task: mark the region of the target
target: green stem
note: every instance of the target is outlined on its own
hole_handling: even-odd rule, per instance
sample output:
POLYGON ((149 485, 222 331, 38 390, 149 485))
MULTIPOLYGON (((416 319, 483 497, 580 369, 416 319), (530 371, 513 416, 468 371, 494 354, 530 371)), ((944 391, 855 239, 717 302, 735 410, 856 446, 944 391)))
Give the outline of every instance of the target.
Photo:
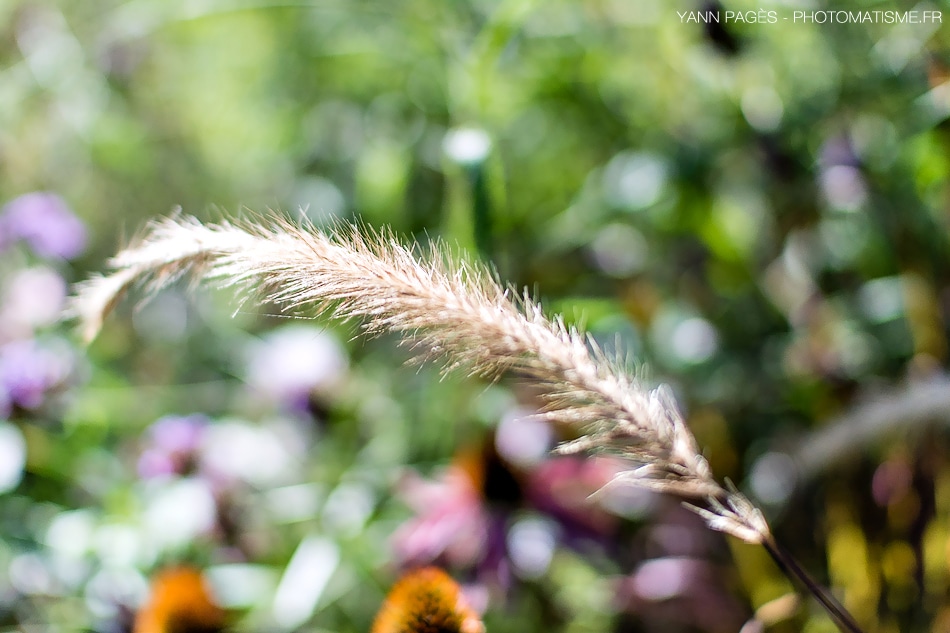
POLYGON ((864 633, 850 613, 845 608, 830 592, 815 581, 798 563, 791 554, 776 542, 773 537, 762 542, 763 546, 783 572, 791 578, 797 579, 815 598, 829 614, 843 633, 864 633))

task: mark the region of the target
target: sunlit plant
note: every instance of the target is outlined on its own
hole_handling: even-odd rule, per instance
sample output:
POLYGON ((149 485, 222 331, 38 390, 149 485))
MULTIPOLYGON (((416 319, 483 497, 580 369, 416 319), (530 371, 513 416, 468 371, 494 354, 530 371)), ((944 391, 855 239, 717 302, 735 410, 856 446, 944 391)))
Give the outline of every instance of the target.
POLYGON ((435 248, 423 257, 397 241, 391 234, 343 226, 331 234, 280 219, 204 224, 188 216, 152 221, 143 237, 111 259, 112 272, 81 284, 69 310, 78 318, 86 341, 94 338, 118 300, 134 285, 143 285, 152 294, 187 274, 225 286, 238 286, 248 299, 253 291, 288 310, 310 305, 341 318, 359 318, 368 333, 400 332, 422 356, 440 358, 448 369, 463 368, 468 374, 495 377, 505 372, 514 372, 543 392, 547 405, 540 418, 572 425, 580 436, 557 449, 564 454, 605 449, 629 458, 631 467, 617 475, 611 485, 629 485, 680 496, 711 528, 765 548, 787 574, 803 582, 844 631, 860 631, 853 618, 777 544, 761 511, 734 487, 717 482, 666 386, 647 389, 589 339, 558 317, 548 319, 537 302, 499 284, 483 266, 451 257, 444 249, 435 248))

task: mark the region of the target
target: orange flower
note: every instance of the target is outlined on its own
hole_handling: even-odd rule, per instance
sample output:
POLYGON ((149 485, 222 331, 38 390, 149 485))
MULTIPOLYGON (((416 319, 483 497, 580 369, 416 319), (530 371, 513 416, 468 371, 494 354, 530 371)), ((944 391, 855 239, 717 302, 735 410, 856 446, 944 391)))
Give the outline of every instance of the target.
POLYGON ((376 618, 371 633, 484 633, 484 627, 479 617, 466 602, 457 583, 441 569, 429 567, 408 572, 392 589, 376 618))
POLYGON ((223 630, 226 618, 225 613, 214 601, 200 572, 189 567, 177 567, 164 570, 154 577, 151 584, 151 594, 147 602, 136 615, 133 633, 217 633, 223 630))

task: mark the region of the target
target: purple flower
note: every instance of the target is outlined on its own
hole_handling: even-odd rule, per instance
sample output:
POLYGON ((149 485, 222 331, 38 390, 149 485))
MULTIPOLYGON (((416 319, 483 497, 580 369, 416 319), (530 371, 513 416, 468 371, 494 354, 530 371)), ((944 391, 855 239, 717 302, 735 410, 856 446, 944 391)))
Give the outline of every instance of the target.
POLYGON ((87 237, 84 225, 72 212, 64 200, 58 195, 47 192, 31 192, 14 199, 4 206, 0 215, 0 247, 4 247, 18 240, 24 240, 39 257, 70 259, 79 255, 85 248, 87 237))
POLYGON ((306 401, 312 391, 331 390, 339 381, 347 368, 347 359, 343 349, 336 339, 321 330, 311 326, 291 325, 272 331, 248 347, 247 354, 246 379, 250 387, 257 393, 274 402, 299 406, 306 401))
POLYGON ((27 409, 34 409, 42 405, 48 392, 65 382, 71 372, 72 364, 71 358, 61 350, 39 345, 34 339, 11 341, 0 347, 0 390, 6 395, 0 399, 27 409))
POLYGON ((550 424, 536 416, 529 409, 515 408, 505 413, 499 422, 495 435, 495 448, 500 458, 513 466, 524 469, 543 463, 548 456, 554 441, 554 435, 550 424))
POLYGON ((197 453, 201 446, 209 420, 200 413, 186 416, 165 416, 153 423, 148 431, 148 444, 139 458, 138 469, 140 476, 147 478, 186 474, 193 466, 197 453))

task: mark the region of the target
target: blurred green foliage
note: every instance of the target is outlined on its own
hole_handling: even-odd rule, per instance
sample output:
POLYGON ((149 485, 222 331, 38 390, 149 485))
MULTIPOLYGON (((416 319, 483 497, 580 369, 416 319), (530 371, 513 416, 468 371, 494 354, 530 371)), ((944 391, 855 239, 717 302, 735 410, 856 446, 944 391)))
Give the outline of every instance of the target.
MULTIPOLYGON (((316 327, 344 343, 347 366, 296 410, 255 392, 253 347, 288 326, 271 308, 235 307, 229 293, 168 292, 137 312, 125 305, 89 350, 76 348, 63 326, 37 321, 27 333, 9 326, 26 307, 11 281, 24 270, 52 270, 71 282, 85 278, 151 217, 180 207, 205 219, 249 212, 306 213, 319 227, 340 219, 390 226, 407 240, 442 239, 492 263, 501 277, 588 329, 606 347, 630 354, 647 381, 671 381, 718 477, 731 477, 769 510, 776 533, 820 580, 832 586, 869 632, 943 631, 950 622, 950 463, 946 430, 950 265, 950 29, 940 24, 686 24, 677 11, 759 9, 752 0, 699 4, 645 0, 300 1, 182 0, 0 0, 0 200, 43 189, 60 195, 88 227, 89 246, 78 259, 44 259, 21 245, 3 244, 3 345, 34 339, 69 358, 72 369, 35 407, 15 402, 0 430, 12 461, 23 443, 25 470, 0 501, 0 631, 124 630, 155 566, 184 559, 206 567, 240 614, 238 630, 365 631, 397 571, 390 540, 412 513, 394 494, 407 471, 429 472, 485 438, 513 408, 537 406, 531 394, 504 382, 488 386, 456 374, 440 380, 437 368, 400 369, 407 355, 393 340, 351 341, 357 327, 319 321, 316 327), (156 484, 136 470, 157 418, 195 413, 209 415, 227 446, 273 446, 274 471, 244 471, 224 488, 195 488, 192 475, 156 484), (933 406, 887 410, 893 419, 809 462, 808 446, 871 396, 893 398, 921 383, 938 385, 933 406), (192 538, 163 544, 151 522, 157 505, 200 503, 213 491, 216 517, 192 538)), ((487 630, 735 631, 762 605, 766 631, 832 631, 830 621, 808 601, 786 608, 780 599, 792 589, 762 552, 708 534, 673 501, 626 520, 598 551, 558 546, 543 574, 515 574, 510 587, 489 587, 487 630), (665 594, 643 589, 644 577, 674 582, 661 565, 684 558, 705 565, 665 594)), ((818 3, 822 9, 922 10, 924 5, 897 1, 818 3)), ((508 524, 546 513, 521 505, 508 524)), ((476 585, 485 579, 462 567, 454 570, 476 585)), ((792 14, 790 3, 769 5, 781 18, 792 14)))

